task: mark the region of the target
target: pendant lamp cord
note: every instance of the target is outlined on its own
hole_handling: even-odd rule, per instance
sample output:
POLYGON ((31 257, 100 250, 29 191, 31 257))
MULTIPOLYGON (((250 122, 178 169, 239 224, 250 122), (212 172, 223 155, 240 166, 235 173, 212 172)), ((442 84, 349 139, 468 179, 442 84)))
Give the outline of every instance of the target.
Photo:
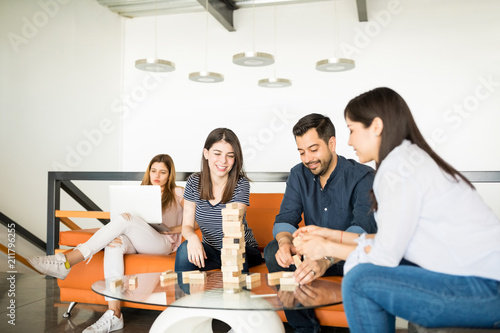
POLYGON ((334 3, 334 30, 335 28, 334 35, 334 57, 338 58, 339 56, 339 52, 338 39, 339 35, 338 28, 339 24, 338 23, 337 2, 336 0, 335 0, 334 3))
POLYGON ((205 62, 204 67, 205 65, 205 71, 209 70, 208 69, 208 59, 207 61, 208 55, 208 23, 209 15, 208 0, 206 0, 206 29, 205 48, 205 62))
MULTIPOLYGON (((277 56, 277 8, 278 7, 274 6, 274 54, 276 58, 277 56)), ((274 78, 276 78, 276 61, 274 61, 274 78)))
POLYGON ((158 5, 158 1, 156 1, 155 4, 155 32, 154 36, 155 52, 155 59, 158 59, 157 54, 157 17, 158 5))

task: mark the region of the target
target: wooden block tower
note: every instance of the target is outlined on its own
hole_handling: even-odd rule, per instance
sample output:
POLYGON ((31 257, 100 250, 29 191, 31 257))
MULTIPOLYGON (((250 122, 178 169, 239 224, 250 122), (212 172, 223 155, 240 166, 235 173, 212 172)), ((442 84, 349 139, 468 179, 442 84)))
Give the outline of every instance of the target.
POLYGON ((223 274, 223 284, 225 292, 232 293, 240 291, 246 282, 246 274, 241 273, 245 259, 245 230, 242 221, 244 213, 244 209, 239 209, 237 203, 226 204, 226 208, 221 210, 222 216, 222 224, 224 236, 221 252, 221 270, 223 274))

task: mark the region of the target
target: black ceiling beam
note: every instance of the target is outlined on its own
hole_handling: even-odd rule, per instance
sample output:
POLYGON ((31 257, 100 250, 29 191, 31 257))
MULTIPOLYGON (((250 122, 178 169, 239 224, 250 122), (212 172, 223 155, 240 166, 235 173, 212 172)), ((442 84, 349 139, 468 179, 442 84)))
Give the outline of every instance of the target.
POLYGON ((359 22, 367 22, 368 20, 367 7, 366 0, 356 0, 358 12, 358 16, 359 22))
MULTIPOLYGON (((219 0, 208 0, 208 12, 218 21, 229 31, 236 31, 233 24, 233 14, 234 8, 229 8, 227 4, 223 1, 219 0)), ((207 4, 206 0, 197 0, 200 5, 206 9, 206 4, 207 4)))

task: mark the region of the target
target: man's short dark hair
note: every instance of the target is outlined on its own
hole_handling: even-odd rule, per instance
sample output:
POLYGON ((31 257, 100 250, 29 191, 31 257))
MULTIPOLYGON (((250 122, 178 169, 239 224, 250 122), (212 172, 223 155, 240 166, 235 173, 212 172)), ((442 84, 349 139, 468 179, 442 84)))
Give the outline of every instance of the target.
POLYGON ((332 136, 335 137, 335 128, 329 117, 315 113, 307 115, 300 119, 293 128, 293 133, 295 137, 300 137, 304 135, 308 131, 312 128, 316 129, 319 137, 327 144, 332 136))

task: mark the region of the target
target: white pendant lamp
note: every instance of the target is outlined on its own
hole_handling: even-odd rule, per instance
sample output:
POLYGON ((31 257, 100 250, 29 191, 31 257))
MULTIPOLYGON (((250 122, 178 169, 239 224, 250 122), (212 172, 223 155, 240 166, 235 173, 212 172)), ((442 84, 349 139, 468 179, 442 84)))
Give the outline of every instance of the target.
MULTIPOLYGON (((329 72, 338 72, 350 70, 355 67, 355 61, 351 59, 345 58, 336 57, 332 57, 332 58, 321 60, 316 63, 316 68, 318 71, 329 72)), ((335 34, 334 32, 335 40, 335 53, 338 54, 338 21, 337 10, 336 6, 337 0, 334 0, 334 16, 335 34)))
POLYGON ((258 67, 270 65, 274 63, 274 59, 273 55, 267 53, 261 52, 256 52, 255 49, 255 0, 253 2, 253 51, 239 53, 233 56, 233 63, 237 65, 249 67, 258 67))
POLYGON ((135 65, 136 68, 144 71, 153 72, 170 72, 175 70, 175 64, 169 61, 160 59, 157 58, 157 1, 155 7, 155 25, 154 23, 155 29, 154 35, 155 43, 155 54, 154 58, 147 58, 136 60, 135 65))
MULTIPOLYGON (((262 79, 258 81, 258 85, 261 87, 270 88, 279 88, 288 87, 292 85, 292 84, 291 80, 283 78, 277 78, 276 75, 276 63, 274 63, 273 70, 274 75, 272 78, 262 79)), ((275 5, 274 10, 274 53, 277 54, 277 46, 276 48, 277 42, 277 9, 275 5)))
POLYGON ((224 81, 224 77, 222 74, 214 72, 210 72, 206 70, 207 66, 208 46, 208 21, 209 15, 208 4, 208 0, 206 0, 206 27, 205 50, 205 70, 197 72, 193 72, 189 74, 189 80, 196 82, 205 83, 216 83, 224 81))

